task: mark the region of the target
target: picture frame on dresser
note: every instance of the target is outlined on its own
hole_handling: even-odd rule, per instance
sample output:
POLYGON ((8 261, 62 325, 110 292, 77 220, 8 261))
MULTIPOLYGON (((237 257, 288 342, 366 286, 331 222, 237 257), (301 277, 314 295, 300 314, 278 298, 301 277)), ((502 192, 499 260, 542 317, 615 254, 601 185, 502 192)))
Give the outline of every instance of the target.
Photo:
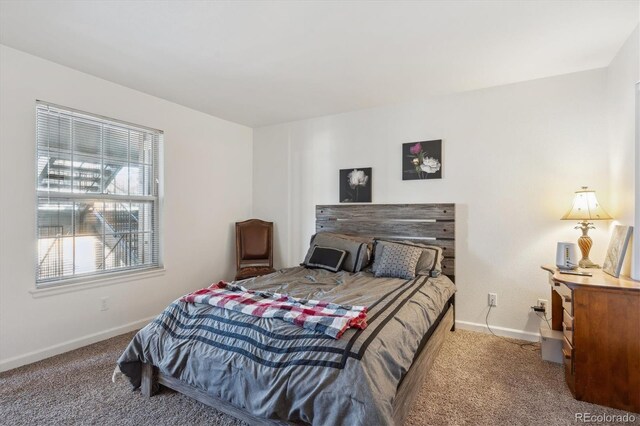
POLYGON ((616 225, 613 231, 602 268, 604 272, 616 278, 620 276, 626 253, 633 228, 629 226, 616 225))

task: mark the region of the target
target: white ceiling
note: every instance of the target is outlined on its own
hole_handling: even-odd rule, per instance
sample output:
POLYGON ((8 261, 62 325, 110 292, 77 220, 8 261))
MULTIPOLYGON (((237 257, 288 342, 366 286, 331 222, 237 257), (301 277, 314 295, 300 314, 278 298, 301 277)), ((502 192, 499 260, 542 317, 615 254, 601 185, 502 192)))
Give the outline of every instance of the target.
POLYGON ((46 58, 54 62, 226 119, 253 127, 428 97, 433 95, 470 90, 607 66, 638 23, 638 1, 437 1, 323 2, 261 1, 228 2, 180 1, 1 1, 0 6, 0 43, 46 58))

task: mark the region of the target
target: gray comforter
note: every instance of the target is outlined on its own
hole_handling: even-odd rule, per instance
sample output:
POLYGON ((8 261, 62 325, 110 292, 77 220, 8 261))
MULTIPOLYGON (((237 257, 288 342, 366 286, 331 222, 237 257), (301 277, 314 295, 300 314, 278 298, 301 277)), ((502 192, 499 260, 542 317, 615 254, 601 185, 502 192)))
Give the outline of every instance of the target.
POLYGON ((419 277, 414 280, 375 278, 369 273, 336 273, 297 267, 282 270, 270 275, 240 282, 246 288, 286 293, 295 297, 318 299, 335 303, 369 306, 368 327, 364 330, 348 330, 339 340, 275 319, 255 317, 208 305, 174 302, 154 321, 138 332, 118 361, 119 368, 137 388, 140 384, 141 362, 154 364, 165 373, 218 397, 261 417, 306 422, 316 425, 392 425, 392 403, 398 386, 429 331, 441 315, 446 304, 455 291, 455 285, 446 277, 433 278, 419 277))

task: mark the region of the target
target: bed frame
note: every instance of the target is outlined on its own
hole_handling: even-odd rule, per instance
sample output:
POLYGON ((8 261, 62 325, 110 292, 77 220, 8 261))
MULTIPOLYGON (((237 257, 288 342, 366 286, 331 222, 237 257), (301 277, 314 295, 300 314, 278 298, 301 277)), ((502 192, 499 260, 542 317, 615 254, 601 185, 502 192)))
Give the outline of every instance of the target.
MULTIPOLYGON (((391 240, 412 240, 442 247, 445 258, 443 262, 443 273, 455 280, 455 204, 370 204, 366 205, 342 204, 340 205, 316 205, 316 231, 334 232, 351 235, 374 236, 391 240)), ((396 425, 402 425, 413 404, 430 369, 449 331, 455 330, 455 298, 452 297, 435 327, 426 338, 421 350, 416 356, 412 365, 399 385, 393 403, 393 415, 396 425)), ((240 408, 163 373, 155 366, 143 363, 141 389, 143 396, 150 397, 159 390, 160 384, 197 400, 216 409, 253 425, 290 425, 295 423, 257 417, 240 408)))

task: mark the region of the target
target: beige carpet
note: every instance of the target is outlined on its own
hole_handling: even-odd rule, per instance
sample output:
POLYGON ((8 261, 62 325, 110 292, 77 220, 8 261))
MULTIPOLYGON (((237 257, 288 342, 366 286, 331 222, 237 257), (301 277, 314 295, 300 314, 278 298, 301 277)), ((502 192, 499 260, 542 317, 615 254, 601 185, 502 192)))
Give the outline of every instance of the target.
MULTIPOLYGON (((565 384, 561 366, 541 361, 539 351, 524 348, 489 335, 459 330, 449 335, 407 421, 411 425, 575 425, 574 412, 588 412, 594 414, 625 414, 619 411, 573 400, 565 384)), ((111 374, 116 360, 133 334, 127 334, 27 366, 0 374, 0 424, 12 425, 77 424, 118 425, 240 425, 238 421, 190 399, 168 390, 148 400, 141 397, 140 392, 132 392, 127 382, 120 380, 115 384, 111 382, 111 374)), ((640 424, 640 416, 636 414, 636 424, 640 424)))

